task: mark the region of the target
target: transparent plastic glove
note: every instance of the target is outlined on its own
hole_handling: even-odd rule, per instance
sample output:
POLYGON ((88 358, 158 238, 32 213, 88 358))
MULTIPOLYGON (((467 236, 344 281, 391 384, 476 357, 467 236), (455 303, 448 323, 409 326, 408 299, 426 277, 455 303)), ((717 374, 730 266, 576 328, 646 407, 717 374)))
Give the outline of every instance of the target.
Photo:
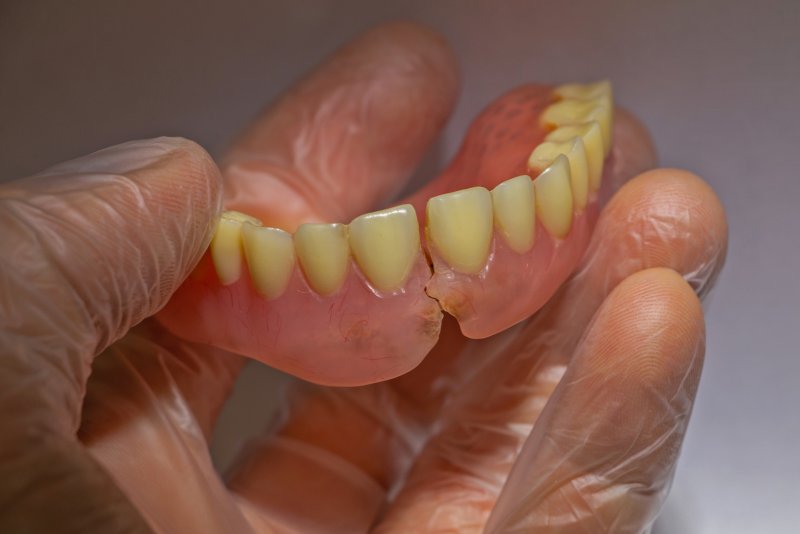
MULTIPOLYGON (((0 409, 0 531, 123 532, 363 532, 486 531, 495 532, 638 532, 648 529, 666 495, 694 399, 703 357, 703 321, 695 292, 706 294, 723 262, 726 244, 725 218, 717 198, 700 179, 679 170, 647 172, 624 185, 604 210, 582 267, 547 306, 530 320, 486 341, 465 340, 454 323, 446 321, 439 344, 418 369, 393 381, 360 388, 325 388, 298 384, 288 394, 280 418, 264 437, 247 447, 223 483, 210 462, 207 440, 241 364, 240 357, 175 339, 151 320, 128 329, 159 309, 200 257, 221 202, 216 169, 201 149, 185 141, 162 140, 124 145, 54 168, 35 178, 6 185, 0 192, 2 259, 0 409)), ((399 65, 413 65, 402 80, 420 88, 418 145, 397 161, 357 146, 304 154, 304 161, 334 161, 328 185, 344 187, 355 173, 371 174, 372 165, 388 165, 395 171, 413 165, 451 107, 452 87, 435 93, 426 89, 454 79, 451 55, 438 37, 407 24, 373 30, 320 70, 330 81, 309 78, 316 91, 295 91, 254 126, 232 152, 271 155, 345 119, 362 126, 370 114, 318 116, 303 129, 292 122, 280 138, 280 108, 329 93, 347 102, 373 87, 386 87, 399 65)), ((309 192, 303 201, 279 179, 272 185, 279 218, 324 216, 330 194, 309 192)), ((292 175, 291 161, 281 169, 292 175)))

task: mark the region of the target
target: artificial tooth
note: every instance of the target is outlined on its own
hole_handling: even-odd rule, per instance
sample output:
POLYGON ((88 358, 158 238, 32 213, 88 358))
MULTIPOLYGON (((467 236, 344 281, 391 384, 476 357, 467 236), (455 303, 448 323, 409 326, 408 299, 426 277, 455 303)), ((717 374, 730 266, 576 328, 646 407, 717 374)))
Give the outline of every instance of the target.
POLYGON ((493 204, 494 220, 509 246, 515 251, 521 254, 530 250, 534 244, 535 234, 535 195, 532 181, 526 174, 502 182, 491 191, 493 204))
POLYGON ((546 126, 557 128, 561 126, 595 121, 599 123, 603 140, 604 156, 609 153, 611 145, 612 111, 602 100, 587 100, 565 99, 550 105, 543 111, 540 120, 546 126))
POLYGON ((262 224, 259 220, 242 213, 234 211, 226 211, 221 214, 210 244, 210 251, 213 263, 219 279, 222 285, 229 285, 234 283, 240 278, 241 272, 242 242, 242 224, 246 222, 257 225, 262 224))
POLYGON ((359 216, 350 223, 349 228, 350 246, 356 261, 371 284, 381 291, 392 291, 401 287, 408 276, 419 253, 420 246, 418 221, 413 206, 407 204, 359 216))
POLYGON ((559 154, 563 154, 568 158, 570 170, 570 183, 576 207, 582 210, 588 202, 588 165, 586 153, 581 137, 574 137, 569 140, 561 142, 555 141, 545 141, 536 147, 529 158, 528 167, 536 172, 540 172, 551 164, 559 154))
POLYGON ((611 83, 607 80, 603 80, 598 82, 586 84, 566 84, 559 86, 554 89, 554 94, 564 99, 591 100, 597 100, 607 105, 609 109, 613 109, 613 97, 611 83))
POLYGON ((590 190, 594 192, 599 189, 601 184, 604 161, 604 152, 602 136, 599 124, 595 120, 587 123, 561 126, 549 133, 545 138, 546 141, 550 141, 565 142, 577 136, 581 138, 585 150, 588 169, 590 190))
POLYGON ((533 182, 535 193, 536 209, 538 216, 546 230, 552 235, 558 238, 564 238, 570 231, 573 215, 573 200, 570 182, 570 171, 568 158, 562 154, 556 157, 552 164, 543 170, 533 182))
POLYGON ((300 226, 294 236, 295 249, 300 264, 312 289, 323 296, 333 295, 343 284, 347 271, 349 256, 349 249, 347 237, 347 226, 340 224, 307 223, 300 226))
POLYGON ((269 299, 277 298, 286 290, 295 262, 294 244, 290 234, 280 229, 254 225, 246 222, 242 227, 242 236, 245 254, 252 281, 258 292, 269 299))
POLYGON ((448 264, 458 271, 470 274, 476 274, 482 270, 488 257, 493 228, 492 199, 489 191, 481 187, 475 187, 430 198, 426 207, 427 216, 427 235, 435 246, 437 251, 448 264))

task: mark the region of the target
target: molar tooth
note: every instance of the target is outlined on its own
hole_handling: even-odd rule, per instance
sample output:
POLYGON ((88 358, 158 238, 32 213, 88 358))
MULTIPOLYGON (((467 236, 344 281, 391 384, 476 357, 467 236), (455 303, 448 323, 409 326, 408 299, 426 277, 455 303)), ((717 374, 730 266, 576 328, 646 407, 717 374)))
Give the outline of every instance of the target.
POLYGON ((550 105, 543 111, 540 120, 546 127, 557 127, 579 123, 585 123, 596 120, 600 126, 603 139, 604 155, 608 154, 611 147, 612 111, 602 100, 587 100, 565 99, 550 105))
POLYGON ((579 136, 583 143, 586 155, 589 177, 589 185, 592 192, 596 191, 600 188, 601 184, 604 161, 604 150, 601 130, 598 121, 592 121, 587 123, 561 126, 549 133, 544 140, 562 142, 568 141, 574 137, 579 136))
POLYGON ((241 235, 243 222, 258 225, 262 224, 259 220, 242 213, 234 211, 224 211, 221 215, 210 244, 210 253, 219 279, 222 285, 230 285, 234 283, 240 278, 241 271, 242 239, 241 235))
POLYGON ((445 261, 456 270, 470 274, 476 274, 482 270, 486 262, 491 242, 493 226, 492 201, 489 191, 481 187, 475 187, 434 197, 428 200, 426 211, 427 217, 427 235, 445 261))
POLYGON ((349 224, 350 246, 354 257, 365 275, 376 288, 382 291, 392 291, 402 287, 419 253, 420 246, 418 221, 413 206, 407 204, 359 216, 349 224))
POLYGON ((576 207, 581 210, 585 207, 588 201, 588 163, 585 149, 581 137, 574 137, 565 142, 546 141, 537 146, 529 157, 528 166, 533 171, 540 172, 551 164, 559 154, 564 154, 569 160, 571 187, 576 207))
POLYGON ((245 255, 253 283, 259 293, 269 299, 275 299, 285 291, 295 263, 295 256, 294 245, 290 234, 280 229, 245 223, 242 227, 242 236, 245 255))
POLYGON ((349 249, 347 237, 347 226, 340 224, 307 223, 300 226, 294 235, 294 239, 297 256, 310 286, 318 293, 324 296, 332 295, 341 287, 346 276, 349 258, 349 249))
POLYGON ((533 183, 528 175, 522 175, 502 182, 491 191, 495 222, 511 248, 518 253, 522 254, 530 250, 534 244, 535 234, 535 195, 533 183))
POLYGON ((556 157, 552 164, 542 171, 533 182, 535 191, 536 209, 542 223, 549 233, 558 238, 564 238, 570 231, 573 215, 573 201, 570 183, 570 169, 567 157, 562 154, 556 157))
POLYGON ((594 83, 582 84, 573 83, 559 86, 554 89, 554 94, 564 99, 589 100, 596 100, 601 102, 609 107, 609 109, 613 109, 613 95, 610 81, 606 80, 602 80, 594 83))

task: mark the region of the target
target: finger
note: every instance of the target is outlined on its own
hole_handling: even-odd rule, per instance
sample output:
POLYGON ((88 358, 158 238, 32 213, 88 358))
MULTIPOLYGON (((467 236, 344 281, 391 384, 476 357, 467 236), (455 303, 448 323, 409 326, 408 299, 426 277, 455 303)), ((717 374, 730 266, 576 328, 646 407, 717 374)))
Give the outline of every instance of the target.
POLYGON ((4 515, 3 531, 62 530, 147 531, 145 523, 113 481, 75 440, 86 379, 95 354, 127 331, 129 327, 160 308, 200 257, 208 242, 213 219, 219 207, 220 187, 216 166, 199 146, 181 139, 160 139, 123 144, 53 168, 31 178, 7 184, 0 189, 0 241, 5 245, 0 267, 4 290, 0 298, 0 340, 7 366, 0 385, 0 408, 5 415, 0 423, 2 467, 0 478, 18 483, 3 485, 0 506, 16 513, 4 515), (43 480, 49 490, 41 491, 43 480))
POLYGON ((561 378, 580 338, 603 299, 623 278, 648 267, 665 266, 686 274, 706 273, 710 282, 724 258, 726 231, 724 212, 714 193, 698 178, 686 172, 666 169, 644 173, 623 187, 602 214, 582 268, 543 310, 529 321, 485 342, 469 344, 457 357, 456 373, 450 378, 454 392, 438 423, 439 431, 421 453, 382 527, 389 531, 400 531, 416 522, 434 522, 440 528, 470 528, 484 523, 520 448, 561 378))
POLYGON ((49 169, 30 179, 13 182, 0 188, 0 231, 6 252, 0 261, 5 290, 2 295, 2 344, 18 367, 16 377, 25 377, 21 383, 7 385, 0 396, 0 404, 34 403, 68 434, 77 429, 84 385, 93 356, 125 333, 130 327, 161 308, 201 256, 210 239, 212 224, 220 205, 220 186, 217 168, 198 145, 185 140, 164 138, 123 144, 49 169))
POLYGON ((651 269, 634 274, 614 289, 597 314, 574 359, 518 457, 486 528, 490 532, 643 532, 653 523, 669 487, 696 394, 704 353, 704 327, 702 309, 696 296, 679 274, 665 269, 651 269))
POLYGON ((226 181, 226 206, 259 217, 265 224, 293 231, 301 222, 347 222, 360 213, 374 209, 390 199, 401 190, 448 116, 454 104, 458 85, 458 75, 454 56, 442 38, 426 28, 411 23, 392 23, 375 28, 346 45, 263 113, 232 146, 222 165, 226 181))
POLYGON ((150 323, 134 330, 99 356, 94 363, 92 376, 87 387, 79 437, 84 446, 111 476, 133 505, 156 532, 250 532, 247 520, 233 501, 213 466, 208 449, 208 423, 223 400, 224 384, 231 384, 234 372, 224 367, 231 357, 211 349, 195 350, 174 340, 165 344, 154 324, 150 323))

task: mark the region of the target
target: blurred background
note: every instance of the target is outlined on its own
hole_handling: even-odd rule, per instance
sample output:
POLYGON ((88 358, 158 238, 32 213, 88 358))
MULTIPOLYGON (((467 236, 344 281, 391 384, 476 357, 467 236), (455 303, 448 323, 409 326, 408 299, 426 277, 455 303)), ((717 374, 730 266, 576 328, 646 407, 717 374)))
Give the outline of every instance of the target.
MULTIPOLYGON (((611 78, 618 102, 639 114, 654 134, 663 165, 688 168, 711 182, 728 209, 731 237, 729 261, 708 304, 708 352, 702 384, 672 493, 654 532, 661 534, 797 532, 797 504, 800 500, 800 238, 800 173, 795 163, 800 137, 800 3, 795 0, 747 2, 708 0, 659 2, 619 1, 408 1, 400 3, 365 1, 161 1, 73 0, 69 2, 6 0, 0 2, 0 180, 17 179, 60 161, 130 139, 174 134, 194 139, 214 154, 266 103, 350 37, 380 21, 401 18, 425 22, 448 37, 462 63, 463 91, 453 118, 419 175, 428 177, 453 154, 469 121, 488 101, 515 85, 531 81, 554 82, 611 78)), ((223 469, 247 435, 262 430, 275 408, 275 389, 288 378, 260 365, 249 365, 225 411, 212 447, 215 460, 223 469)))

